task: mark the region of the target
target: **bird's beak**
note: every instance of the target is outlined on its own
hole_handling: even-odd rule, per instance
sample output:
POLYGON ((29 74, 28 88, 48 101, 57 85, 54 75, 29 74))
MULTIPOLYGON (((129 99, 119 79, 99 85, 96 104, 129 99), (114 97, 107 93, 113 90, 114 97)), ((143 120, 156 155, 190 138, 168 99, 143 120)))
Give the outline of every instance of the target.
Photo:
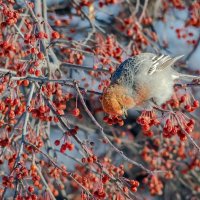
POLYGON ((125 120, 127 117, 127 115, 123 114, 122 116, 122 120, 123 118, 125 120))
POLYGON ((127 115, 127 111, 124 107, 123 110, 122 108, 123 112, 122 118, 125 119, 127 118, 128 114, 127 115))

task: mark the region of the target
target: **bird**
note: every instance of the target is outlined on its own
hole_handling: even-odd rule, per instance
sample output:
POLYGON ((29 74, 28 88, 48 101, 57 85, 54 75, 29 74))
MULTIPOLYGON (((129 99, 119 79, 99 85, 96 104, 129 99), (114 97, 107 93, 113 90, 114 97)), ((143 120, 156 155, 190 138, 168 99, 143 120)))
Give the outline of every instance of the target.
POLYGON ((192 80, 198 77, 197 76, 189 75, 180 73, 173 69, 173 65, 180 59, 184 56, 183 55, 172 57, 168 55, 160 54, 159 55, 152 53, 145 52, 135 56, 129 58, 122 62, 116 70, 111 76, 110 85, 104 89, 101 100, 102 105, 104 112, 112 116, 122 116, 127 115, 127 110, 136 107, 152 107, 152 105, 160 106, 172 97, 173 93, 173 86, 177 80, 192 80))

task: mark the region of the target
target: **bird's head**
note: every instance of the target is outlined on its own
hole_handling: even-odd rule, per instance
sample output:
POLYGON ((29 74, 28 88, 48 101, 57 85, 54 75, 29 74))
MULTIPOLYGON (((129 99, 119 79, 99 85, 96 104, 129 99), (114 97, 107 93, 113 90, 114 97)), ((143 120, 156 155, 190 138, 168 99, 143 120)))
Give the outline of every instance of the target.
POLYGON ((103 93, 101 102, 103 107, 103 110, 110 115, 121 116, 125 114, 128 109, 134 107, 135 105, 135 103, 133 98, 130 93, 130 90, 118 84, 112 84, 108 88, 107 87, 103 93))

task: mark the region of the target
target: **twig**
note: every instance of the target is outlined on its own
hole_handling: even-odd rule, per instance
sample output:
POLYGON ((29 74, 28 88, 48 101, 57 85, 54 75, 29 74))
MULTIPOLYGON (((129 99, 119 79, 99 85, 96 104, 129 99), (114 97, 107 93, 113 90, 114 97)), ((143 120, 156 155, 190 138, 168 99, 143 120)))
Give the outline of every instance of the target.
MULTIPOLYGON (((73 87, 74 88, 73 80, 71 79, 51 79, 43 77, 39 77, 29 76, 20 77, 12 75, 11 78, 13 80, 27 80, 37 83, 42 83, 42 84, 51 82, 55 83, 59 83, 65 85, 69 87, 73 87)), ((101 95, 102 93, 97 91, 91 90, 86 89, 82 87, 79 87, 80 89, 85 91, 86 94, 88 92, 91 93, 98 95, 101 95)))
POLYGON ((139 20, 140 24, 145 14, 148 4, 148 1, 150 0, 145 0, 142 12, 139 18, 139 20))
POLYGON ((30 93, 29 94, 26 107, 25 117, 23 126, 22 131, 22 135, 21 139, 22 139, 21 143, 20 148, 17 159, 16 158, 16 162, 19 162, 20 157, 23 152, 24 143, 25 139, 25 137, 27 134, 27 125, 29 118, 29 113, 28 108, 29 110, 30 105, 33 95, 35 88, 35 84, 33 83, 31 83, 30 93))
POLYGON ((101 68, 95 69, 91 68, 82 66, 80 65, 73 64, 69 63, 64 63, 64 62, 60 64, 60 67, 65 67, 75 69, 87 71, 91 71, 102 72, 110 73, 110 71, 106 69, 99 69, 101 68))
POLYGON ((46 181, 41 171, 41 169, 39 169, 39 166, 35 165, 36 166, 36 170, 38 173, 41 179, 45 186, 47 191, 48 191, 50 195, 53 200, 57 200, 56 199, 53 194, 46 181))

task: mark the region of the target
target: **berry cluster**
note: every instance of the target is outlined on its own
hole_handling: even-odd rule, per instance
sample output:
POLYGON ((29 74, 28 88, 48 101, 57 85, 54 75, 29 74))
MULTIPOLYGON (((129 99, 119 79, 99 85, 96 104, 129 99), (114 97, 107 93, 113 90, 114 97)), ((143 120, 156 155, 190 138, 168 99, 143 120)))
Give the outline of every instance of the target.
POLYGON ((169 138, 175 135, 178 135, 181 141, 185 141, 187 138, 187 136, 185 132, 189 133, 188 134, 192 132, 194 128, 195 121, 192 119, 185 119, 184 115, 180 114, 182 113, 177 113, 177 118, 176 118, 172 115, 171 117, 171 114, 167 120, 166 121, 163 130, 163 136, 167 138, 169 138), (177 121, 178 120, 180 121, 177 121))
POLYGON ((157 117, 156 113, 153 111, 143 111, 141 115, 140 116, 139 118, 138 116, 137 123, 140 124, 142 127, 142 129, 145 135, 151 137, 154 135, 153 130, 152 132, 151 127, 156 126, 157 126, 161 123, 160 122, 157 117))
POLYGON ((119 116, 105 116, 103 119, 103 121, 107 124, 111 126, 117 124, 120 126, 123 126, 124 124, 124 123, 123 119, 119 116))

